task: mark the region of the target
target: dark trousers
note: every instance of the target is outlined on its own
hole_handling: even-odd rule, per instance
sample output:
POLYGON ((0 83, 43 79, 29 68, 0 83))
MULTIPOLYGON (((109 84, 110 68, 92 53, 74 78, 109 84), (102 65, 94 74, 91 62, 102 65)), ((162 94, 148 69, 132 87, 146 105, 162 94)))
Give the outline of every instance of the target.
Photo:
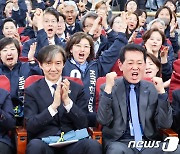
POLYGON ((61 148, 55 148, 48 146, 49 145, 39 139, 33 139, 27 144, 26 154, 100 154, 102 153, 102 149, 100 144, 95 140, 89 139, 84 139, 72 144, 66 146, 61 148))
POLYGON ((12 153, 12 148, 8 145, 2 142, 0 142, 0 154, 12 154, 13 152, 12 153))

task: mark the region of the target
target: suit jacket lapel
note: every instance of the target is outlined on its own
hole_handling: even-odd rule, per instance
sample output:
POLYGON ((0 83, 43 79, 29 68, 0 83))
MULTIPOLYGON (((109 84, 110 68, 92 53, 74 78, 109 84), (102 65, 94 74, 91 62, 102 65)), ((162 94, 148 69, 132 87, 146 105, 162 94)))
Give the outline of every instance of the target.
POLYGON ((148 102, 148 98, 149 92, 147 88, 149 87, 147 86, 146 82, 141 81, 140 84, 140 89, 139 104, 139 115, 141 123, 143 129, 144 131, 145 121, 146 113, 148 102))
POLYGON ((43 102, 47 104, 48 107, 51 103, 52 105, 53 99, 53 98, 51 94, 50 90, 45 80, 45 78, 41 79, 41 81, 39 83, 39 91, 38 91, 41 98, 42 98, 43 102))
POLYGON ((115 94, 116 92, 116 96, 118 100, 119 105, 123 118, 125 125, 127 121, 127 112, 126 97, 126 92, 124 83, 123 78, 119 78, 121 79, 117 79, 117 81, 115 85, 117 89, 116 88, 115 94))

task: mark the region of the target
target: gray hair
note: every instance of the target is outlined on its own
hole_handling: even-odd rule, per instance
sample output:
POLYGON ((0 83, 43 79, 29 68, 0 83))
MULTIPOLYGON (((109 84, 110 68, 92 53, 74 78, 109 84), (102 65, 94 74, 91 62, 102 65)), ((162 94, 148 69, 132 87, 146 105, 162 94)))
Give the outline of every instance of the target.
POLYGON ((87 18, 91 18, 95 19, 99 16, 94 12, 90 11, 88 12, 83 16, 81 20, 81 24, 84 29, 85 26, 85 21, 87 18))
POLYGON ((73 1, 64 1, 63 5, 64 3, 64 7, 69 6, 73 6, 76 12, 79 13, 78 8, 75 2, 73 1))
POLYGON ((165 27, 165 23, 162 19, 158 18, 155 19, 150 22, 149 23, 147 26, 147 30, 150 30, 152 26, 155 22, 159 22, 161 25, 165 27))

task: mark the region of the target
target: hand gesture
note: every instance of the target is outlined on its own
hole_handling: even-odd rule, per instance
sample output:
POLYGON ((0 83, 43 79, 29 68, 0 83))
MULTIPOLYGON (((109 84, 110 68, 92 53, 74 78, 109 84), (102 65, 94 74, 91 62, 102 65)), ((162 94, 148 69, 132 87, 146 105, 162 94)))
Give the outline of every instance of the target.
POLYGON ((152 81, 155 87, 159 94, 161 94, 165 93, 165 91, 163 82, 162 78, 158 77, 154 77, 153 76, 152 81))
POLYGON ((38 30, 43 29, 43 23, 42 25, 43 21, 43 10, 38 8, 37 8, 35 13, 34 14, 36 21, 38 21, 37 24, 38 30))
POLYGON ((168 52, 169 48, 168 46, 163 46, 163 44, 160 50, 161 63, 163 64, 167 63, 168 52))
POLYGON ((80 0, 78 4, 77 2, 78 9, 79 7, 80 12, 84 12, 86 10, 85 3, 81 2, 80 0))
POLYGON ((51 106, 53 110, 58 110, 56 109, 60 106, 61 102, 61 84, 60 82, 57 86, 56 90, 54 94, 54 100, 52 104, 51 105, 51 106))
POLYGON ((99 18, 100 17, 102 19, 101 23, 104 28, 107 29, 108 28, 107 19, 107 15, 105 10, 99 10, 97 13, 99 18))
POLYGON ((112 88, 114 85, 115 77, 116 79, 117 75, 116 72, 109 72, 111 73, 107 73, 106 76, 106 83, 105 90, 104 91, 109 94, 112 92, 112 88))
POLYGON ((29 26, 31 26, 32 28, 33 23, 30 16, 29 12, 26 12, 26 17, 29 24, 29 26))
POLYGON ((64 103, 65 106, 69 104, 70 102, 69 94, 70 92, 69 88, 70 86, 70 81, 69 83, 68 79, 64 79, 61 83, 62 86, 61 91, 62 91, 61 94, 61 98, 64 103))
POLYGON ((34 56, 36 49, 37 42, 34 42, 30 47, 30 49, 28 53, 28 60, 30 61, 34 60, 34 56))

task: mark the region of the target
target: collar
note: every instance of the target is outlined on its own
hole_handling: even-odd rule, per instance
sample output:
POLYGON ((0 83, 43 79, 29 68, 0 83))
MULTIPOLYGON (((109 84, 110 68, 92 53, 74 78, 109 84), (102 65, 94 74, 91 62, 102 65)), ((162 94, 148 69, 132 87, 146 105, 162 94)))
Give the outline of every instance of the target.
POLYGON ((47 40, 50 42, 51 42, 51 44, 55 45, 55 37, 52 38, 47 40))
POLYGON ((58 85, 62 80, 62 75, 56 83, 53 83, 45 77, 45 80, 48 86, 48 87, 52 87, 52 85, 57 84, 58 85))
MULTIPOLYGON (((126 88, 129 88, 131 84, 132 86, 132 84, 133 83, 129 83, 123 76, 123 80, 126 88)), ((135 84, 133 84, 135 86, 135 88, 139 88, 140 84, 140 82, 139 82, 135 84)))
POLYGON ((65 38, 65 33, 63 31, 63 34, 58 38, 61 38, 65 40, 66 36, 65 38))
POLYGON ((99 45, 101 42, 100 37, 95 41, 93 42, 96 43, 99 45))
POLYGON ((74 23, 71 25, 70 25, 66 23, 65 22, 66 26, 66 27, 73 26, 71 27, 75 27, 75 23, 74 23))
POLYGON ((81 66, 85 66, 89 63, 86 61, 82 64, 80 64, 72 58, 70 59, 71 63, 72 63, 78 66, 79 67, 81 66))

